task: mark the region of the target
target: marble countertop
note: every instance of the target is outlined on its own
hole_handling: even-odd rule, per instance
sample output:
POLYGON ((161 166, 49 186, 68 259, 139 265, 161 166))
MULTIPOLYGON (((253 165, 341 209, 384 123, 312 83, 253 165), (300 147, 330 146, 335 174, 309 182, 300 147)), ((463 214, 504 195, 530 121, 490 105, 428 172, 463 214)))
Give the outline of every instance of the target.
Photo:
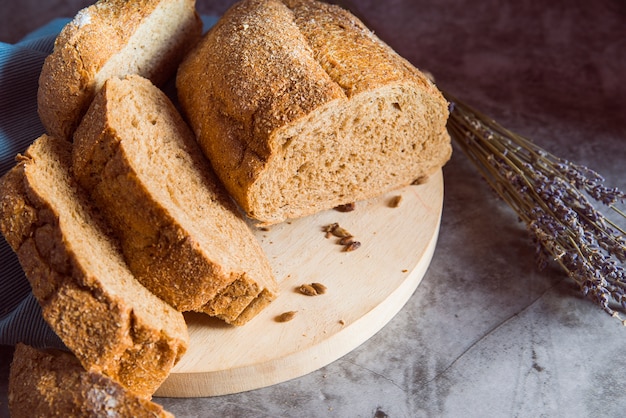
MULTIPOLYGON (((496 198, 461 152, 456 152, 444 169, 445 192, 443 216, 437 249, 423 281, 403 309, 382 330, 352 352, 325 367, 306 376, 263 389, 221 397, 183 399, 155 398, 177 417, 377 417, 586 417, 621 417, 626 406, 626 358, 623 354, 626 328, 580 295, 576 287, 555 267, 540 271, 535 267, 533 246, 515 214, 496 198)), ((558 155, 594 168, 605 176, 607 184, 626 190, 626 82, 626 5, 621 0, 529 2, 438 0, 353 1, 346 3, 384 40, 417 66, 434 74, 438 85, 558 155)), ((0 410, 6 414, 6 392, 9 351, 3 349, 0 388, 0 410)), ((199 11, 206 12, 229 3, 198 0, 199 11)), ((78 6, 71 10, 48 10, 50 17, 74 14, 78 6)), ((8 4, 29 4, 12 0, 8 4)))

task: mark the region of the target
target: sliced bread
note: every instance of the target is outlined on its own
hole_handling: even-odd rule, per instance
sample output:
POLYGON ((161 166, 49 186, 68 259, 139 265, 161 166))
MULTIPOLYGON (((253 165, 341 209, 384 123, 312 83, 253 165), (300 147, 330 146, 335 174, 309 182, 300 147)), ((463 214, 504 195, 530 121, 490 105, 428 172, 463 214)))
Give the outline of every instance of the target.
POLYGON ((157 404, 137 396, 106 376, 95 372, 86 371, 73 354, 63 351, 50 349, 46 350, 39 350, 23 344, 17 344, 11 365, 9 380, 9 408, 12 418, 53 417, 101 417, 168 418, 173 416, 157 404))
POLYGON ((50 135, 60 138, 71 139, 71 135, 96 92, 109 77, 130 74, 139 74, 161 84, 173 75, 184 54, 196 43, 201 34, 202 24, 195 10, 195 0, 101 0, 90 6, 81 10, 70 23, 66 25, 57 38, 52 54, 46 59, 40 75, 38 97, 38 111, 43 125, 50 135))
POLYGON ((191 131, 166 95, 149 81, 138 76, 130 76, 124 79, 109 79, 95 98, 74 136, 73 166, 76 178, 90 194, 120 239, 126 259, 132 272, 147 288, 179 310, 204 312, 236 325, 244 324, 277 296, 277 285, 265 254, 237 209, 215 176, 197 144, 191 131))
POLYGON ((122 257, 121 251, 95 210, 91 207, 85 194, 73 181, 69 167, 71 163, 71 143, 45 135, 35 141, 19 159, 18 164, 0 179, 0 229, 15 252, 32 287, 33 293, 41 305, 43 317, 66 345, 76 356, 86 370, 105 374, 141 397, 149 398, 167 376, 173 366, 187 349, 189 337, 183 315, 144 288, 132 275, 122 257))
POLYGON ((451 152, 450 140, 446 130, 447 102, 429 79, 380 40, 355 17, 340 7, 312 0, 244 0, 232 7, 206 35, 182 63, 177 76, 177 89, 180 102, 203 149, 226 188, 247 214, 261 223, 270 224, 304 216, 339 205, 369 198, 435 173, 449 159, 451 152))

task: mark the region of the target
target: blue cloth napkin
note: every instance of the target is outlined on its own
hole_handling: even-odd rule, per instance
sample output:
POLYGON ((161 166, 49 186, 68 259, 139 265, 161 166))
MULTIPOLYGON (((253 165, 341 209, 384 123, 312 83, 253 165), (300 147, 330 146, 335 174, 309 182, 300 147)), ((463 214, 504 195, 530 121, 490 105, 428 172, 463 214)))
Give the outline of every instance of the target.
MULTIPOLYGON (((45 58, 52 52, 55 39, 62 28, 70 21, 66 17, 55 20, 31 33, 16 44, 0 43, 0 177, 15 165, 15 156, 25 150, 31 143, 45 132, 37 113, 37 100, 38 78, 45 58)), ((64 344, 42 318, 40 306, 32 294, 30 286, 14 253, 4 238, 0 236, 0 345, 12 345, 21 342, 40 348, 47 347, 64 348, 64 344)), ((214 16, 202 16, 205 30, 212 26, 218 19, 214 16)))
MULTIPOLYGON (((0 43, 0 175, 3 175, 15 165, 15 156, 26 149, 34 140, 45 132, 38 118, 36 100, 39 74, 46 56, 52 51, 55 38, 64 25, 68 23, 69 19, 58 19, 30 34, 15 45, 0 43)), ((3 236, 0 243, 0 344, 11 345, 22 342, 38 347, 61 347, 65 346, 43 319, 40 306, 32 294, 30 286, 14 253, 3 236)))

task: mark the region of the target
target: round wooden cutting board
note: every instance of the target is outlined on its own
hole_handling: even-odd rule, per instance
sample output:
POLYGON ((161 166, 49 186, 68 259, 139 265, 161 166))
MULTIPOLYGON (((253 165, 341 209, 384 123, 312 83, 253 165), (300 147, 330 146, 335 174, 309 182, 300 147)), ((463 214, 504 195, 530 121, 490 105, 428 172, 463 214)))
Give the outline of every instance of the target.
POLYGON ((419 285, 429 265, 436 245, 443 203, 443 177, 440 171, 422 185, 410 186, 369 201, 357 203, 355 211, 344 213, 332 210, 294 221, 273 226, 269 231, 255 230, 256 235, 267 254, 281 289, 279 297, 244 327, 233 327, 201 314, 185 314, 190 334, 190 348, 155 395, 159 397, 202 397, 229 394, 265 387, 310 373, 334 361, 359 346, 387 324, 404 305, 419 285), (350 232, 363 245, 355 251, 345 252, 335 238, 326 238, 323 227, 335 222, 350 232), (296 290, 301 284, 319 282, 328 288, 325 294, 315 296, 305 296, 296 290), (296 311, 294 318, 287 322, 276 322, 276 316, 288 311, 296 311), (390 202, 395 196, 402 196, 399 206, 393 208, 390 202))

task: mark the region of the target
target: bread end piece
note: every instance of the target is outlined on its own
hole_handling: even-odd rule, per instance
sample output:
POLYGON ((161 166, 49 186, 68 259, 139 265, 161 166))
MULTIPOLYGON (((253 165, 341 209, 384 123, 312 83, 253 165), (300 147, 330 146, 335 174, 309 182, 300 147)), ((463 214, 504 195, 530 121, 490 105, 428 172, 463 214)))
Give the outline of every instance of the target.
POLYGON ((10 413, 13 418, 98 416, 147 417, 173 418, 173 415, 163 409, 160 405, 136 396, 118 383, 102 374, 86 371, 76 357, 65 351, 51 349, 39 350, 20 343, 16 347, 10 369, 8 396, 10 413))
POLYGON ((195 0, 100 0, 94 4, 79 11, 72 21, 65 26, 56 39, 54 49, 45 61, 40 74, 38 96, 38 112, 43 125, 49 135, 69 140, 94 95, 108 78, 114 76, 120 77, 129 74, 139 74, 159 84, 163 83, 173 75, 184 55, 201 37, 202 23, 195 10, 195 0))

